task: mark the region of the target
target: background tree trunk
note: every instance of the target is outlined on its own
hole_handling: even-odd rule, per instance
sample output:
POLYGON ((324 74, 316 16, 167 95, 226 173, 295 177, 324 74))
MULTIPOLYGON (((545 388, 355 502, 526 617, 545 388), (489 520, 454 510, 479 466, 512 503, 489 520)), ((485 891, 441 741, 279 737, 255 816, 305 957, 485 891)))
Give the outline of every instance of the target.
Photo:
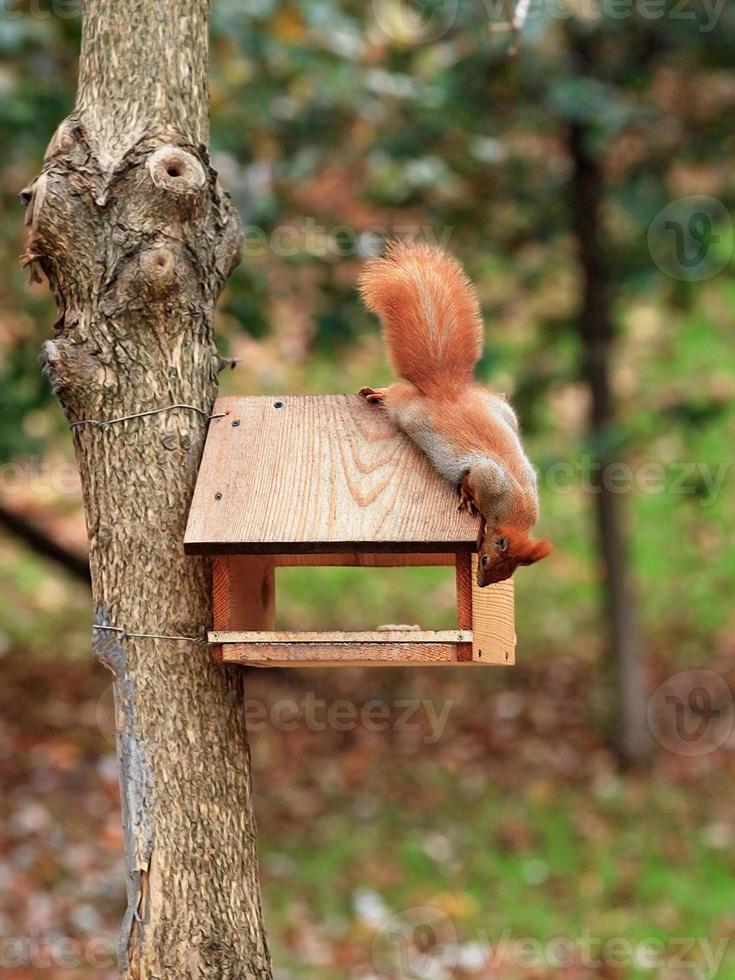
POLYGON ((646 715, 646 682, 642 664, 635 595, 629 572, 622 518, 620 494, 614 492, 608 479, 609 468, 616 460, 613 429, 614 413, 610 381, 610 354, 614 336, 611 302, 611 285, 602 238, 602 206, 604 195, 604 179, 599 162, 591 150, 592 135, 586 125, 576 122, 569 127, 569 149, 573 167, 570 202, 583 280, 583 296, 578 315, 578 330, 582 346, 581 375, 589 388, 591 400, 589 431, 593 459, 590 476, 604 577, 609 656, 616 687, 615 716, 616 748, 625 763, 647 760, 651 755, 651 741, 646 715))
POLYGON ((0 528, 11 534, 39 556, 54 562, 77 579, 86 584, 90 583, 89 561, 85 555, 77 554, 56 540, 43 529, 14 510, 6 507, 0 501, 0 528))
MULTIPOLYGON (((77 105, 50 142, 42 172, 27 193, 30 231, 26 262, 46 274, 60 309, 53 340, 46 342, 42 361, 68 420, 108 419, 183 402, 209 412, 215 398, 218 363, 211 321, 216 298, 239 257, 241 228, 207 160, 207 0, 86 0, 77 105)), ((95 628, 93 649, 114 674, 129 900, 120 942, 120 970, 129 978, 263 978, 272 976, 262 922, 240 674, 216 665, 202 641, 141 638, 95 628)), ((86 506, 96 623, 136 632, 203 638, 211 619, 208 566, 202 561, 184 557, 182 544, 185 521, 207 427, 206 417, 180 409, 99 429, 87 424, 73 429, 86 506)))

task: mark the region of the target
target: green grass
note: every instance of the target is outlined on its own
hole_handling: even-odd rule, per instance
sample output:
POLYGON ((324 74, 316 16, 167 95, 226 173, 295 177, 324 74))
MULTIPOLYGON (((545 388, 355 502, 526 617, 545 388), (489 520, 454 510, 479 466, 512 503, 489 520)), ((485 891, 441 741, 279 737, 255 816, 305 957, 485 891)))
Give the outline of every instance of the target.
MULTIPOLYGON (((656 778, 644 784, 620 782, 615 798, 604 799, 570 789, 548 789, 541 799, 530 792, 508 795, 486 784, 480 798, 462 801, 455 779, 444 778, 438 788, 445 801, 421 815, 394 805, 381 805, 378 819, 363 824, 351 813, 333 813, 310 832, 296 832, 271 842, 266 828, 261 847, 266 870, 276 855, 295 870, 286 880, 272 880, 266 871, 266 917, 273 937, 276 964, 297 977, 340 976, 294 958, 283 938, 298 924, 289 917, 303 905, 319 932, 334 945, 364 942, 365 925, 356 917, 351 902, 359 889, 375 889, 389 914, 428 904, 443 909, 453 921, 460 944, 478 942, 495 946, 505 935, 512 941, 530 938, 545 945, 559 936, 580 943, 588 933, 600 945, 619 938, 634 945, 658 939, 672 958, 684 938, 716 942, 732 938, 733 852, 708 847, 700 827, 681 822, 696 816, 686 790, 656 778), (448 843, 447 855, 439 848, 440 858, 430 856, 432 835, 448 843)), ((735 976, 735 943, 729 942, 717 977, 735 976)), ((618 974, 629 979, 672 974, 631 967, 618 974)), ((508 963, 499 976, 514 976, 508 963)), ((688 957, 696 962, 699 954, 694 947, 688 957)))
POLYGON ((276 592, 279 603, 285 607, 278 626, 287 629, 372 629, 385 624, 418 624, 427 629, 452 628, 456 626, 456 592, 454 567, 381 568, 342 568, 336 567, 282 568, 277 571, 276 592))

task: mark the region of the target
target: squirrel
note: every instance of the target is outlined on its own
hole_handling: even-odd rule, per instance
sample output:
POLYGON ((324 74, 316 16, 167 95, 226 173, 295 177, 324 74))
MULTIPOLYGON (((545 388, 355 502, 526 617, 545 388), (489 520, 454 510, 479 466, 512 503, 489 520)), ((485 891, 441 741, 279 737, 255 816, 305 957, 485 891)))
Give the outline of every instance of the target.
POLYGON ((359 289, 366 307, 380 317, 389 357, 398 376, 404 379, 385 388, 362 387, 358 393, 371 404, 382 406, 397 426, 427 455, 437 471, 456 486, 460 497, 459 508, 480 516, 477 575, 480 588, 510 578, 519 565, 530 565, 551 553, 550 543, 529 536, 540 515, 536 474, 523 449, 516 414, 505 398, 474 381, 474 370, 482 352, 483 326, 476 291, 457 260, 439 248, 428 244, 394 242, 383 257, 369 259, 359 279, 359 289))

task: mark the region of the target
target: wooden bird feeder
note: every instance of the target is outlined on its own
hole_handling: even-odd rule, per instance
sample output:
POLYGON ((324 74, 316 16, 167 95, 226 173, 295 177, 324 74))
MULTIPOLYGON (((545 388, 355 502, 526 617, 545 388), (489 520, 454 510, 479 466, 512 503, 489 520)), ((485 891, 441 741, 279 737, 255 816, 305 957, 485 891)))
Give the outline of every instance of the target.
POLYGON ((213 556, 214 631, 208 635, 222 661, 259 666, 368 666, 507 665, 514 663, 515 634, 512 579, 480 590, 475 582, 477 520, 457 510, 458 496, 403 434, 396 430, 384 412, 355 396, 220 397, 217 401, 208 434, 185 537, 186 553, 213 556), (402 628, 353 632, 290 632, 275 630, 275 568, 306 565, 392 566, 451 565, 456 569, 457 629, 433 631, 402 628))

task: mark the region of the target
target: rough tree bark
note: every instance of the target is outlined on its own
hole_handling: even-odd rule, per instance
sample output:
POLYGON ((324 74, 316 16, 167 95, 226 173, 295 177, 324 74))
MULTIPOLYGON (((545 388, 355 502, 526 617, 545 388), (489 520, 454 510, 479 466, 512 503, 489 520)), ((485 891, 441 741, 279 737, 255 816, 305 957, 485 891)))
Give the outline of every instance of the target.
MULTIPOLYGON (((119 948, 120 970, 126 978, 264 978, 272 976, 262 923, 241 682, 238 674, 215 664, 202 641, 141 638, 98 628, 112 626, 135 632, 202 638, 211 620, 208 568, 203 561, 184 557, 181 539, 208 422, 194 411, 179 409, 99 429, 89 424, 73 428, 87 517, 95 610, 94 651, 114 674, 127 872, 127 908, 119 948)), ((216 298, 239 257, 241 228, 207 158, 207 0, 86 0, 76 109, 52 137, 41 174, 27 191, 29 239, 25 262, 47 277, 60 309, 53 336, 45 345, 42 361, 69 422, 113 418, 180 403, 211 411, 219 365, 211 319, 216 298)))
POLYGON ((586 125, 575 123, 569 127, 569 149, 573 167, 570 194, 570 201, 583 281, 583 295, 577 319, 578 330, 582 345, 581 374, 590 391, 589 435, 594 458, 590 476, 602 562, 604 570, 609 654, 617 691, 615 724, 617 749, 623 763, 640 762, 650 758, 651 740, 646 717, 646 682, 642 663, 635 594, 630 575, 619 493, 615 493, 606 477, 616 458, 612 437, 614 410, 610 379, 610 356, 614 338, 611 292, 612 284, 606 261, 602 232, 602 210, 604 195, 604 178, 599 162, 590 147, 591 135, 586 125))

